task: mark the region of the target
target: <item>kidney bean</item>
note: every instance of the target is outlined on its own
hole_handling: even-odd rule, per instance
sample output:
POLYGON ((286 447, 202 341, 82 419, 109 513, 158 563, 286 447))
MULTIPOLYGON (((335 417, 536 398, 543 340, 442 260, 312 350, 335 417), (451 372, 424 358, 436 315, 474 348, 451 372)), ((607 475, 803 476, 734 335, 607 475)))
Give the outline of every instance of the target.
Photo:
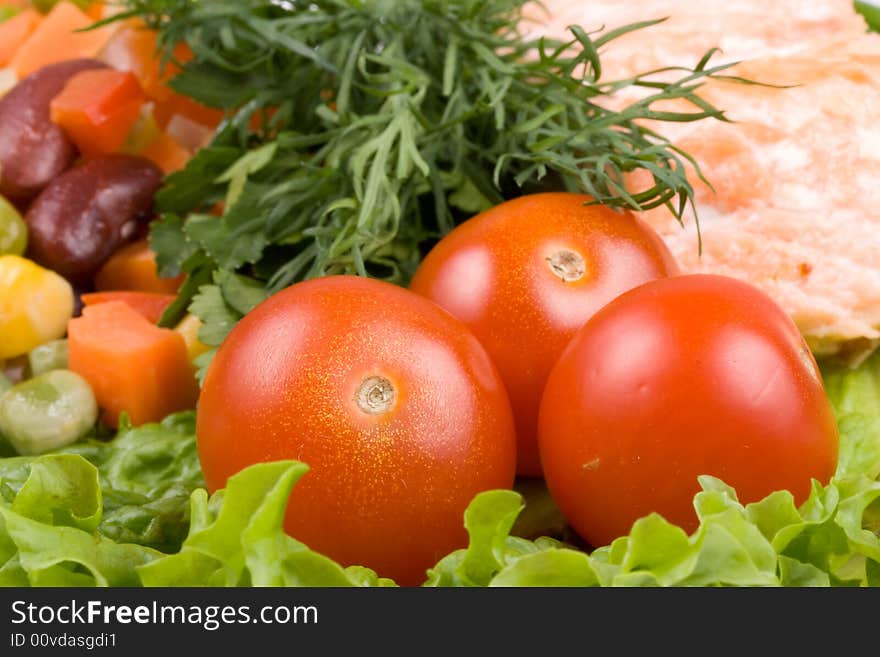
POLYGON ((87 282, 95 272, 119 247, 135 238, 142 226, 151 219, 153 198, 163 179, 162 171, 146 158, 130 155, 113 154, 90 159, 55 178, 33 202, 25 218, 29 231, 29 256, 37 262, 56 271, 75 283, 87 282))
POLYGON ((12 200, 21 201, 31 198, 72 164, 77 156, 77 149, 61 128, 50 120, 50 102, 58 94, 73 75, 84 70, 107 67, 104 63, 91 59, 76 59, 53 64, 42 68, 22 80, 0 100, 0 195, 12 200))

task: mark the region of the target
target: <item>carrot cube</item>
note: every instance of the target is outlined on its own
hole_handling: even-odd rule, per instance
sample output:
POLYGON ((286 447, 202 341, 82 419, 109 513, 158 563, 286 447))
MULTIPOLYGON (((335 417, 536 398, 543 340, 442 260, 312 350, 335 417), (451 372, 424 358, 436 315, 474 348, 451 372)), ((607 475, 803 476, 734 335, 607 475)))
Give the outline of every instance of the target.
POLYGON ((153 324, 157 324, 163 313, 177 297, 172 294, 165 294, 150 292, 124 291, 106 291, 81 294, 80 298, 85 306, 91 306, 112 301, 120 301, 128 305, 153 324))
POLYGON ((21 46, 41 22, 42 17, 37 11, 30 9, 19 13, 0 24, 0 67, 5 67, 10 61, 21 46))
POLYGON ((135 76, 131 73, 107 68, 82 71, 71 78, 60 93, 50 102, 50 119, 62 128, 84 155, 94 155, 115 153, 121 149, 139 116, 145 97, 135 76))
POLYGON ((134 425, 158 421, 170 413, 193 408, 198 396, 198 387, 183 338, 177 331, 157 327, 128 305, 120 301, 110 301, 83 308, 83 314, 68 323, 68 367, 88 381, 103 412, 102 418, 108 426, 116 427, 121 413, 126 412, 134 425))
POLYGON ((158 277, 155 254, 150 248, 148 241, 143 239, 124 246, 111 256, 94 277, 95 288, 102 291, 125 290, 171 294, 176 294, 183 281, 183 276, 170 279, 158 277))
POLYGON ((150 160, 160 168, 166 175, 184 168, 191 157, 190 152, 182 146, 172 137, 163 131, 159 136, 144 149, 140 154, 144 157, 150 160))
POLYGON ((91 26, 93 19, 70 1, 58 2, 17 50, 9 63, 20 79, 49 64, 71 59, 95 57, 117 29, 111 25, 84 32, 76 31, 91 26))

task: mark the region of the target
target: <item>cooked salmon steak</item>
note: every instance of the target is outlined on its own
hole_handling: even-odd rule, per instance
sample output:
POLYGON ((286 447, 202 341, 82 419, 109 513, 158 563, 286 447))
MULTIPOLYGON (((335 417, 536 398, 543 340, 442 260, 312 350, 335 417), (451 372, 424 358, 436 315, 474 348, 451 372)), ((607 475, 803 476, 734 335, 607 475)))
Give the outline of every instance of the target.
POLYGON ((699 253, 695 217, 687 216, 683 229, 665 208, 648 211, 644 217, 662 234, 685 271, 713 272, 747 279, 769 293, 791 315, 817 354, 843 352, 855 358, 880 343, 880 36, 866 34, 865 24, 848 0, 778 1, 726 0, 589 1, 545 0, 549 12, 539 29, 560 36, 572 22, 589 29, 609 28, 653 17, 669 16, 669 21, 628 35, 608 45, 603 57, 610 79, 671 65, 694 65, 706 50, 716 45, 724 49, 717 61, 743 61, 733 70, 736 74, 787 88, 711 82, 701 92, 734 122, 703 121, 659 126, 662 132, 697 159, 715 191, 694 177, 703 253, 699 253))

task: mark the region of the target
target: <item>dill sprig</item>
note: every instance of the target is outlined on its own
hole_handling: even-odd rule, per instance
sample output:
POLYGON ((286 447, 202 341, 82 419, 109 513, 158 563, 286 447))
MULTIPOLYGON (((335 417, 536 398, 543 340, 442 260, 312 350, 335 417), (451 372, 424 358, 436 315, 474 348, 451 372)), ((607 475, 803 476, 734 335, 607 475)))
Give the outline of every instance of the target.
POLYGON ((729 66, 710 66, 711 51, 692 68, 668 68, 610 82, 602 77, 601 54, 620 35, 658 23, 652 20, 595 34, 572 25, 569 40, 529 37, 521 20, 522 0, 212 0, 129 0, 130 10, 160 32, 160 45, 167 58, 180 41, 188 44, 195 56, 170 83, 178 91, 229 113, 212 144, 200 152, 183 171, 170 177, 158 200, 164 218, 153 227, 152 238, 164 274, 186 271, 190 278, 174 311, 180 311, 199 286, 214 280, 241 281, 244 274, 272 292, 304 278, 336 273, 359 273, 405 283, 431 241, 474 213, 524 192, 555 188, 587 193, 604 205, 642 210, 664 205, 679 219, 695 197, 684 165, 700 170, 694 159, 645 123, 725 119, 723 112, 698 95, 699 86, 729 66), (606 102, 611 95, 629 88, 641 89, 638 99, 621 108, 606 102), (653 184, 636 192, 626 186, 628 173, 648 171, 653 184), (219 219, 207 213, 220 200, 226 208, 219 219))

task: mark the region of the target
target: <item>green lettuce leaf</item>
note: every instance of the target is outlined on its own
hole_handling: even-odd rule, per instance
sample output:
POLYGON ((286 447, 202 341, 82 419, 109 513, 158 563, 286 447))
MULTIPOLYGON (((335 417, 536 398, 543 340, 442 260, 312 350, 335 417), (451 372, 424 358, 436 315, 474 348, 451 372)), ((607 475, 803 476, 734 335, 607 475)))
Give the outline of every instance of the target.
POLYGON ((141 583, 134 567, 162 555, 160 551, 177 551, 187 533, 190 493, 204 484, 195 447, 194 414, 183 413, 167 417, 163 422, 132 428, 124 419, 113 441, 89 440, 40 457, 20 457, 0 459, 0 585, 75 586, 114 585, 132 586, 141 583))
POLYGON ((700 477, 701 491, 694 499, 700 525, 691 535, 654 513, 638 520, 628 535, 588 554, 551 539, 526 540, 508 535, 523 498, 511 491, 491 491, 477 496, 465 516, 470 536, 469 547, 446 556, 429 573, 428 586, 677 586, 877 586, 880 569, 880 537, 865 522, 880 514, 880 483, 866 478, 814 487, 810 498, 797 509, 789 492, 775 492, 760 502, 742 506, 733 489, 714 477, 700 477))
POLYGON ((102 515, 102 501, 99 474, 94 465, 75 453, 40 456, 30 464, 29 474, 10 503, 0 502, 0 583, 6 585, 59 586, 133 586, 139 583, 135 568, 159 556, 158 552, 144 546, 117 542, 97 531, 102 515))
MULTIPOLYGON (((469 586, 489 586, 497 576, 521 557, 556 548, 563 545, 559 540, 543 537, 532 541, 510 535, 519 514, 523 509, 523 497, 519 492, 504 490, 493 490, 478 494, 469 506, 464 515, 464 523, 469 535, 469 546, 465 549, 457 550, 441 560, 436 566, 428 571, 428 578, 424 585, 434 587, 469 586)), ((534 579, 533 570, 541 570, 540 562, 536 561, 523 577, 534 579)))
POLYGON ((876 479, 880 474, 880 349, 856 369, 837 364, 827 365, 822 370, 827 394, 836 414, 840 431, 840 449, 836 479, 862 475, 876 479))
POLYGON ((203 489, 193 492, 190 532, 180 551, 144 565, 137 569, 145 586, 330 586, 337 587, 394 585, 390 580, 377 577, 372 571, 362 567, 344 568, 330 559, 315 552, 286 534, 283 528, 285 511, 294 485, 309 469, 303 464, 293 460, 253 465, 230 478, 226 489, 209 498, 203 489))
MULTIPOLYGON (((285 534, 283 527, 286 507, 294 484, 309 469, 299 462, 279 462, 253 465, 230 479, 228 487, 209 498, 204 488, 197 488, 190 496, 189 532, 180 550, 167 554, 143 545, 120 541, 107 533, 99 469, 79 454, 54 454, 3 464, 10 475, 10 490, 17 489, 11 499, 0 501, 0 585, 7 586, 336 586, 394 586, 393 582, 359 566, 345 568, 285 534)), ((150 491, 166 489, 167 481, 156 487, 155 462, 144 469, 145 476, 139 485, 150 491)), ((118 454, 106 460, 121 468, 118 454)), ((129 485, 129 493, 138 487, 129 485)))
POLYGON ((107 442, 93 441, 69 447, 65 452, 79 454, 95 465, 100 475, 103 498, 103 516, 99 531, 116 541, 142 544, 166 552, 178 550, 187 533, 190 493, 204 484, 196 449, 194 412, 187 412, 168 416, 163 422, 132 427, 123 422, 115 439, 107 442))

